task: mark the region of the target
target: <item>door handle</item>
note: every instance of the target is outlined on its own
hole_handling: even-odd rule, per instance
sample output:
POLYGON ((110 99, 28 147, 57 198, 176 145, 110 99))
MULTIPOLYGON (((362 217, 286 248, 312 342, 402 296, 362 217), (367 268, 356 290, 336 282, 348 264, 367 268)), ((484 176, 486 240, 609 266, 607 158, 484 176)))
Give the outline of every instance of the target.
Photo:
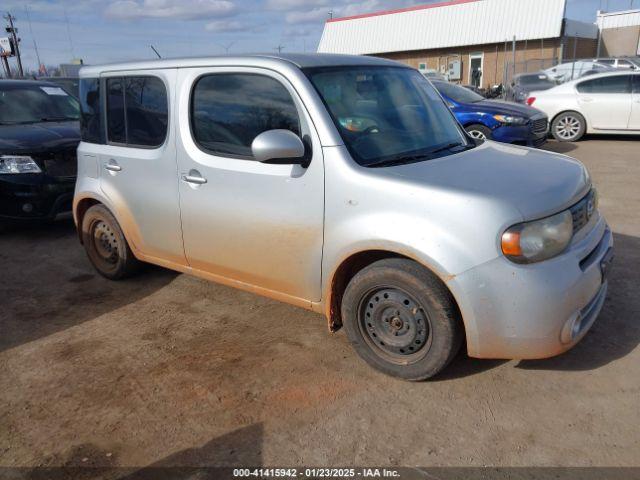
POLYGON ((201 176, 201 174, 196 170, 192 170, 187 174, 183 174, 182 176, 182 180, 188 183, 196 185, 202 185, 207 183, 207 179, 201 176))
POLYGON ((108 161, 110 162, 106 164, 105 164, 104 168, 109 171, 114 172, 118 172, 122 171, 122 167, 118 165, 116 161, 112 159, 108 161))
POLYGON ((588 103, 593 102, 593 98, 587 97, 582 97, 580 100, 583 102, 588 103))

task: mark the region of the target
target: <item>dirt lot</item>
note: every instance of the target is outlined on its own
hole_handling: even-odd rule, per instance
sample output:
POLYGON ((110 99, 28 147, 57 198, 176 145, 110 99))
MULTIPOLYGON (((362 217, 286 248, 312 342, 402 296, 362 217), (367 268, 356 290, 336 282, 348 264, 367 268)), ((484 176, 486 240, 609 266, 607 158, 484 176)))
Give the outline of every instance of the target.
POLYGON ((72 224, 67 221, 52 226, 26 229, 0 236, 0 466, 117 465, 407 465, 450 466, 519 465, 640 466, 640 347, 640 144, 637 139, 589 139, 575 145, 549 144, 548 148, 577 157, 587 165, 601 194, 601 208, 615 232, 617 255, 609 296, 602 315, 584 341, 568 354, 545 361, 480 361, 460 355, 442 376, 428 383, 410 384, 387 377, 368 368, 349 347, 344 332, 330 335, 321 316, 255 296, 154 267, 126 283, 110 283, 94 273, 77 241, 72 224))

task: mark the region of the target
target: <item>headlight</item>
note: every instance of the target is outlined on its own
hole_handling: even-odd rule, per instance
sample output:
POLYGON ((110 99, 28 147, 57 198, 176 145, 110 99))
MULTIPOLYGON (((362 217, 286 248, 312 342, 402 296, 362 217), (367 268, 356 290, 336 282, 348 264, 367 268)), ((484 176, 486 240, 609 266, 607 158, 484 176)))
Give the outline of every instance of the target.
POLYGON ((34 173, 41 173, 41 170, 35 161, 30 156, 8 155, 0 155, 0 174, 11 174, 34 173))
POLYGON ((534 263, 552 258, 562 253, 568 246, 573 236, 573 221, 571 212, 567 210, 556 215, 540 220, 518 224, 508 229, 502 236, 501 242, 504 255, 511 260, 517 263, 534 263))
POLYGON ((494 115, 493 118, 499 122, 508 125, 525 125, 528 121, 526 118, 522 117, 506 115, 494 115))

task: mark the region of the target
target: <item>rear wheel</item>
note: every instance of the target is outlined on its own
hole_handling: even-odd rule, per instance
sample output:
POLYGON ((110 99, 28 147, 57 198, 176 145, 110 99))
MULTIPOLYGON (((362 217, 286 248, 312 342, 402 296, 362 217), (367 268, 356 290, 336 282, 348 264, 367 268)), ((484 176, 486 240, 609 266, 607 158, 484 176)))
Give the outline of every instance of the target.
POLYGON ((85 250, 92 264, 101 275, 112 280, 118 280, 126 278, 137 272, 140 266, 140 262, 134 256, 116 219, 104 205, 93 205, 85 214, 82 223, 82 236, 85 250))
POLYGON ((475 139, 480 140, 489 140, 492 138, 492 134, 491 130, 487 127, 483 125, 478 124, 474 124, 466 127, 465 129, 470 136, 475 139))
POLYGON ((451 360, 460 348, 463 330, 457 308, 451 295, 442 282, 430 272, 414 262, 406 259, 389 259, 376 262, 358 273, 350 282, 343 297, 342 314, 346 332, 351 343, 359 355, 371 366, 387 374, 413 381, 424 380, 438 374, 451 360))
POLYGON ((586 122, 583 116, 576 112, 566 112, 557 116, 552 123, 551 130, 555 139, 560 142, 574 142, 582 138, 586 131, 586 122))

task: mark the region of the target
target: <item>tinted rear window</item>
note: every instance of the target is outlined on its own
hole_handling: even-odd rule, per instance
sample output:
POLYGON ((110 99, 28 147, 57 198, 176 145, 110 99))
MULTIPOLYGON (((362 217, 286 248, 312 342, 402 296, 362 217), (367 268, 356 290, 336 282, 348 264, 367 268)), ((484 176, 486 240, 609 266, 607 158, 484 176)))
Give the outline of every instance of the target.
POLYGON ((152 146, 158 146, 162 144, 166 136, 168 115, 167 95, 164 83, 159 78, 151 77, 125 77, 125 84, 126 99, 127 143, 131 145, 152 146))
POLYGON ((126 144, 125 116, 123 84, 122 79, 118 78, 110 78, 106 80, 107 94, 107 137, 110 142, 126 144))
POLYGON ((81 139, 85 142, 100 144, 104 144, 104 127, 103 129, 100 101, 100 80, 96 78, 91 79, 82 79, 79 85, 81 110, 81 139))
POLYGON ((266 131, 276 129, 286 129, 300 136, 300 128, 298 114, 292 98, 287 89, 278 81, 270 77, 252 74, 214 74, 201 77, 195 85, 192 96, 191 115, 193 138, 200 147, 215 154, 235 156, 243 158, 252 158, 251 145, 256 136, 266 131))

